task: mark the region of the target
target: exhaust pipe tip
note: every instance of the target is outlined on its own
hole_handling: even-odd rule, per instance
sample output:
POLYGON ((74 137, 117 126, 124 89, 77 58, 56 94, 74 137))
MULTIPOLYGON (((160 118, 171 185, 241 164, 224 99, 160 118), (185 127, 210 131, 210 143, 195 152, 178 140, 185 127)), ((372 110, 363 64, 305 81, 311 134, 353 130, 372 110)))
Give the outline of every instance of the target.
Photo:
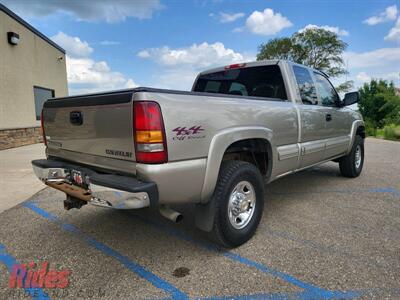
POLYGON ((178 223, 182 221, 183 219, 183 215, 179 213, 180 214, 176 217, 175 222, 178 223))
POLYGON ((159 211, 162 216, 170 220, 175 223, 178 223, 182 221, 183 219, 183 215, 180 213, 166 206, 160 206, 159 211))

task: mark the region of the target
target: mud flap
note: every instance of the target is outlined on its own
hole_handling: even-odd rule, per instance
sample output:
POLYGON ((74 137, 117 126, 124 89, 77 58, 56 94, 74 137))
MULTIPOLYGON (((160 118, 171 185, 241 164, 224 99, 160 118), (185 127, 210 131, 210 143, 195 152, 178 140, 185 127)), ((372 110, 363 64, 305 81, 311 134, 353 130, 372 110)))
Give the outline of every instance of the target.
POLYGON ((213 228, 215 212, 215 202, 212 198, 208 203, 204 204, 196 204, 195 209, 195 226, 201 230, 208 232, 211 232, 213 228))

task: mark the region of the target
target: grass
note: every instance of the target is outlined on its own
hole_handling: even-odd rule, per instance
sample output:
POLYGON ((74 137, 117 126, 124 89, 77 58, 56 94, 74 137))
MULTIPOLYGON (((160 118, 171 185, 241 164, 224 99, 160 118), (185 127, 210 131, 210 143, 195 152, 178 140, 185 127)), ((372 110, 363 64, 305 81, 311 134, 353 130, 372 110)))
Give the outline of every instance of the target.
POLYGON ((378 138, 382 138, 390 140, 400 141, 400 125, 390 124, 382 128, 374 129, 369 128, 367 134, 370 136, 374 136, 378 138))

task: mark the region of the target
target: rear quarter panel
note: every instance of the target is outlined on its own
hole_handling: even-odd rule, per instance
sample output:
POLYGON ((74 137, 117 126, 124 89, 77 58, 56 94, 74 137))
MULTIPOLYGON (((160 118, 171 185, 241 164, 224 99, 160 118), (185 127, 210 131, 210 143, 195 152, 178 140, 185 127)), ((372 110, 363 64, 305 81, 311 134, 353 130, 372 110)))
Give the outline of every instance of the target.
MULTIPOLYGON (((259 126, 271 129, 273 136, 272 141, 274 147, 298 142, 298 122, 295 107, 291 102, 285 101, 251 100, 244 98, 230 98, 199 95, 140 92, 134 95, 134 100, 149 100, 159 102, 162 111, 167 139, 168 155, 169 162, 207 157, 212 138, 219 132, 231 128, 250 126, 259 126), (190 130, 186 133, 178 131, 183 128, 187 130, 196 127, 202 129, 197 132, 190 130)), ((243 139, 251 138, 243 135, 243 139)))

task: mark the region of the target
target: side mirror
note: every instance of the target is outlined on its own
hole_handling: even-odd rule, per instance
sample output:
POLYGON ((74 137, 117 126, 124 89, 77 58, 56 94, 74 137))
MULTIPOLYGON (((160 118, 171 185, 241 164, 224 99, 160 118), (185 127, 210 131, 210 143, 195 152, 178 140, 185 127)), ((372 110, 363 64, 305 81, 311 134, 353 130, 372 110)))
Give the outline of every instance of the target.
POLYGON ((350 92, 345 94, 343 102, 343 106, 348 106, 358 102, 360 99, 360 97, 359 92, 350 92))

